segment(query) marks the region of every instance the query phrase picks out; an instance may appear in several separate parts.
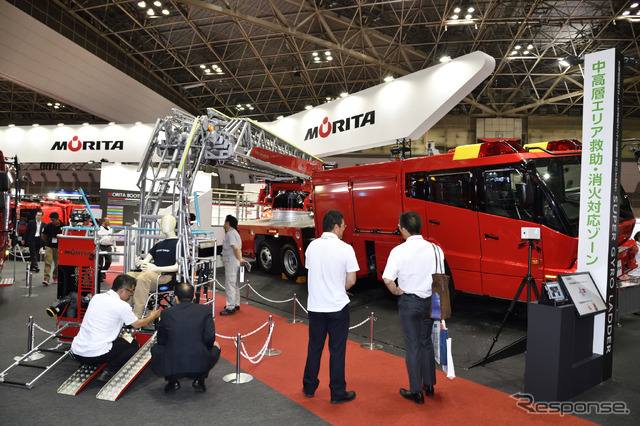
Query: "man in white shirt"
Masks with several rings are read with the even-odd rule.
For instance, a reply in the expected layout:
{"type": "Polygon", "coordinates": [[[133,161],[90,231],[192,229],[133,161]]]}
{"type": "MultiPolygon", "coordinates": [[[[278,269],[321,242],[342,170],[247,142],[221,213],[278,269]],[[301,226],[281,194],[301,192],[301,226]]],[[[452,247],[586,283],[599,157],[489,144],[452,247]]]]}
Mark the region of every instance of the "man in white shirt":
{"type": "Polygon", "coordinates": [[[399,317],[405,341],[406,351],[406,362],[410,383],[410,390],[400,388],[400,395],[419,404],[424,404],[423,386],[426,396],[433,396],[436,379],[434,351],[431,336],[433,321],[430,317],[432,286],[432,274],[436,272],[436,254],[444,263],[444,255],[438,246],[424,240],[420,234],[422,223],[420,215],[412,210],[400,215],[398,228],[406,241],[391,251],[383,275],[384,283],[391,292],[398,296],[399,317]],[[394,282],[398,279],[398,285],[394,282]]]}
{"type": "Polygon", "coordinates": [[[134,340],[130,343],[122,337],[118,337],[123,324],[136,328],[141,328],[158,318],[161,313],[157,310],[152,311],[148,317],[139,320],[134,314],[128,301],[133,294],[136,286],[136,281],[133,277],[122,274],[115,278],[112,288],[108,292],[94,295],[89,304],[80,329],[71,346],[73,357],[84,364],[95,365],[107,364],[102,373],[97,379],[103,381],[109,380],[138,350],[138,343],[134,340]]]}
{"type": "Polygon", "coordinates": [[[341,240],[346,227],[342,213],[336,210],[329,210],[323,217],[323,235],[310,243],[305,253],[308,272],[308,289],[309,293],[307,306],[309,319],[309,336],[308,351],[303,380],[303,392],[307,398],[313,397],[319,383],[318,376],[321,358],[327,334],[329,335],[331,403],[336,404],[353,400],[356,395],[354,391],[346,391],[345,368],[345,359],[350,317],[348,308],[349,298],[346,291],[356,283],[356,272],[359,268],[353,248],[341,240]]]}
{"type": "Polygon", "coordinates": [[[225,272],[225,281],[226,303],[225,310],[221,311],[220,315],[225,316],[235,314],[240,308],[240,294],[238,282],[240,266],[247,263],[242,257],[242,241],[237,229],[238,220],[232,215],[227,215],[223,227],[225,231],[225,237],[221,254],[225,272]]]}

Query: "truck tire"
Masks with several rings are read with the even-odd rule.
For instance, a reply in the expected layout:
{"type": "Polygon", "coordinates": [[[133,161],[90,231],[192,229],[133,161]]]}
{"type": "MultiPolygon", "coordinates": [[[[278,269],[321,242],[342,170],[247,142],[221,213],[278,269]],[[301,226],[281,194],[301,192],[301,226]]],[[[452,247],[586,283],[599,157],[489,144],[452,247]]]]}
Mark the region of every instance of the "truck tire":
{"type": "Polygon", "coordinates": [[[261,243],[258,248],[257,260],[258,264],[263,271],[270,274],[274,274],[277,273],[280,265],[280,251],[277,243],[270,240],[266,240],[261,243]]]}
{"type": "Polygon", "coordinates": [[[300,259],[297,248],[293,245],[287,244],[282,247],[281,254],[281,269],[284,274],[291,280],[296,280],[302,273],[302,268],[300,259]]]}

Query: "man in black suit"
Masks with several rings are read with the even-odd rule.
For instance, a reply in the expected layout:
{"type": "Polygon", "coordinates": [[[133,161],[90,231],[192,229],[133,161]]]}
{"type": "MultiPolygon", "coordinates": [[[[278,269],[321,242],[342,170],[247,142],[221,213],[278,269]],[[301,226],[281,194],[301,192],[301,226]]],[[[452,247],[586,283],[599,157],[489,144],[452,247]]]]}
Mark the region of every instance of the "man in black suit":
{"type": "Polygon", "coordinates": [[[33,272],[39,272],[38,261],[38,256],[42,243],[41,235],[46,223],[42,221],[43,212],[39,210],[36,213],[35,219],[28,221],[24,236],[25,243],[29,249],[30,261],[30,270],[33,272]]]}
{"type": "Polygon", "coordinates": [[[197,392],[206,392],[205,379],[208,375],[209,370],[214,367],[220,356],[220,346],[215,340],[215,328],[210,307],[192,303],[194,296],[194,287],[187,283],[180,283],[175,288],[176,305],[168,309],[162,311],[157,330],[157,343],[151,350],[152,357],[151,362],[152,369],[157,375],[164,376],[168,382],[164,389],[167,393],[176,391],[181,388],[178,379],[186,377],[194,378],[192,385],[197,392]]]}

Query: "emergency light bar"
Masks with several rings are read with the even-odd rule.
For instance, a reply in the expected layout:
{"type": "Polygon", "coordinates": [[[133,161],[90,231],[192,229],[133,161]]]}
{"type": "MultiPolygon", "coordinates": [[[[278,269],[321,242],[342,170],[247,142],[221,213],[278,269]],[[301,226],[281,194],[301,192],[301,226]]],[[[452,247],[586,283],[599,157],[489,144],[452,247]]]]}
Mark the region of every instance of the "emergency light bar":
{"type": "Polygon", "coordinates": [[[511,154],[525,151],[518,143],[513,140],[504,139],[488,142],[459,146],[454,149],[454,155],[453,160],[464,160],[483,157],[511,154]]]}
{"type": "Polygon", "coordinates": [[[564,139],[553,141],[543,142],[527,144],[523,148],[528,151],[534,147],[538,147],[548,151],[563,151],[582,150],[582,144],[578,140],[572,139],[564,139]]]}

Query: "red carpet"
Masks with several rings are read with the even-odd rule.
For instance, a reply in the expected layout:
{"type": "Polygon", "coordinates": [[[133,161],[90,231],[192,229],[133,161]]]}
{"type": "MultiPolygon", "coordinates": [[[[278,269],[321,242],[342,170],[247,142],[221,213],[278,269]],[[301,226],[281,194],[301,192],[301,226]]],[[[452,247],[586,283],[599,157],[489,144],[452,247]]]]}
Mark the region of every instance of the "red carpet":
{"type": "MultiPolygon", "coordinates": [[[[302,392],[302,381],[308,338],[308,323],[296,324],[287,323],[285,318],[273,315],[275,324],[272,348],[282,350],[282,355],[266,357],[256,366],[245,359],[241,358],[241,369],[334,425],[377,424],[416,424],[421,423],[454,425],[459,424],[489,425],[544,424],[582,425],[590,422],[568,415],[539,415],[529,414],[516,406],[516,401],[507,394],[460,378],[450,380],[439,370],[437,379],[436,392],[434,398],[426,398],[425,404],[421,406],[402,398],[398,393],[399,387],[408,387],[408,379],[404,359],[378,350],[371,351],[361,348],[359,344],[352,341],[348,341],[346,363],[347,389],[356,391],[357,397],[353,402],[337,405],[330,404],[327,348],[323,356],[319,386],[314,398],[305,398],[302,392]]],[[[216,314],[216,333],[225,336],[250,333],[268,320],[269,313],[252,306],[243,304],[237,315],[222,317],[216,314]]],[[[265,342],[268,332],[267,327],[243,340],[249,356],[254,356],[265,342]]],[[[235,365],[236,361],[236,350],[233,341],[219,338],[223,357],[235,365]]],[[[225,298],[216,294],[216,313],[224,309],[225,298]]],[[[352,318],[353,323],[362,319],[352,318]]],[[[250,384],[235,385],[250,387],[250,384]]]]}

